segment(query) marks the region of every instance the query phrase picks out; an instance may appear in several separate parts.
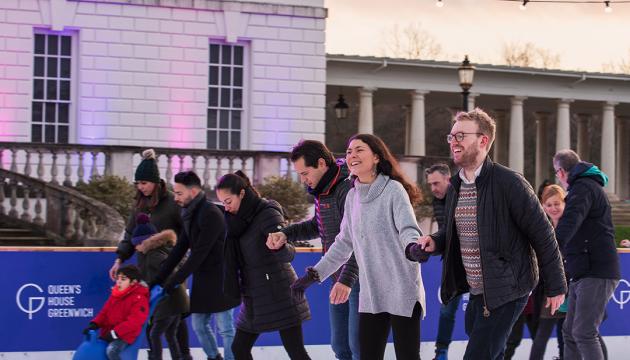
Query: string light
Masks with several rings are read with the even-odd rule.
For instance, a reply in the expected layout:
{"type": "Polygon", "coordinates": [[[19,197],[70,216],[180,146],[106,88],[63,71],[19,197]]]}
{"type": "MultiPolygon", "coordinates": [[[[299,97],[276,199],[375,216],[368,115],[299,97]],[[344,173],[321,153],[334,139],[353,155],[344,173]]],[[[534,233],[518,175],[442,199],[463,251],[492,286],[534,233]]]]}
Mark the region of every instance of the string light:
{"type": "Polygon", "coordinates": [[[527,0],[523,0],[522,4],[520,5],[520,9],[522,10],[526,10],[526,6],[529,1],[527,0]]]}
{"type": "Polygon", "coordinates": [[[612,7],[610,5],[610,1],[604,1],[605,5],[605,7],[604,11],[607,13],[611,13],[612,11],[612,7]]]}
{"type": "Polygon", "coordinates": [[[437,7],[442,8],[444,5],[443,1],[441,0],[437,0],[436,5],[437,7]]]}

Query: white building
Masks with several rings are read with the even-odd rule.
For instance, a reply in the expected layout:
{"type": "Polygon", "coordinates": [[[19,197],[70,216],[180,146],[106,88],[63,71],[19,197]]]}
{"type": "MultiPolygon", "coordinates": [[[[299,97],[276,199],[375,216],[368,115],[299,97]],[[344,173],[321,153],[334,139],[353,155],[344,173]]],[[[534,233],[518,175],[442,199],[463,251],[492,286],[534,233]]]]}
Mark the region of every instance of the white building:
{"type": "Polygon", "coordinates": [[[178,0],[1,0],[0,8],[0,141],[152,146],[212,149],[282,150],[304,137],[324,140],[325,60],[324,38],[326,11],[321,0],[267,0],[263,2],[246,1],[178,0]]]}

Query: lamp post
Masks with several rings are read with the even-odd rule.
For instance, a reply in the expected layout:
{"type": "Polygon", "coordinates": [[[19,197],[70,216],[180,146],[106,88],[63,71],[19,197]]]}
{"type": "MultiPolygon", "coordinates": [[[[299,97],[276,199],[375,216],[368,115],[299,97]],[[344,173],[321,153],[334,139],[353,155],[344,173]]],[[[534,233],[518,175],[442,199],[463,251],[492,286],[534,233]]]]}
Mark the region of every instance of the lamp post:
{"type": "Polygon", "coordinates": [[[339,120],[347,118],[348,110],[349,106],[348,105],[345,101],[343,94],[340,93],[339,96],[338,101],[334,108],[337,120],[339,120]]]}
{"type": "Polygon", "coordinates": [[[467,54],[464,60],[458,69],[459,84],[462,89],[463,105],[462,107],[463,111],[469,111],[468,106],[468,97],[470,93],[469,90],[472,87],[475,68],[469,61],[467,54]]]}

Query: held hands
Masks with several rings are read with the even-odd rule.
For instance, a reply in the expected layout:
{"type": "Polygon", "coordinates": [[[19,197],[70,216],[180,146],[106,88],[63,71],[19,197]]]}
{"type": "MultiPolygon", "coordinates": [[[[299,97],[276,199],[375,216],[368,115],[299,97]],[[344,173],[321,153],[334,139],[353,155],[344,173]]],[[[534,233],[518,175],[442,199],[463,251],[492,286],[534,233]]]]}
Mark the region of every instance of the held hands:
{"type": "Polygon", "coordinates": [[[547,297],[546,303],[545,307],[549,307],[551,315],[554,315],[556,311],[557,311],[564,301],[565,299],[565,294],[561,294],[553,297],[547,297]]]}
{"type": "Polygon", "coordinates": [[[345,303],[348,299],[351,292],[351,288],[346,285],[339,282],[336,282],[333,287],[330,293],[330,303],[334,305],[345,303]]]}
{"type": "Polygon", "coordinates": [[[420,246],[421,249],[428,253],[434,252],[436,250],[436,246],[435,242],[429,235],[421,237],[417,240],[417,242],[420,246]]]}
{"type": "Polygon", "coordinates": [[[314,283],[319,281],[319,276],[316,270],[311,267],[307,267],[305,275],[297,279],[291,286],[292,295],[299,299],[303,299],[305,290],[314,283]]]}
{"type": "Polygon", "coordinates": [[[268,236],[266,244],[269,249],[274,250],[278,250],[287,243],[287,236],[282,232],[277,232],[273,233],[269,233],[268,236]]]}

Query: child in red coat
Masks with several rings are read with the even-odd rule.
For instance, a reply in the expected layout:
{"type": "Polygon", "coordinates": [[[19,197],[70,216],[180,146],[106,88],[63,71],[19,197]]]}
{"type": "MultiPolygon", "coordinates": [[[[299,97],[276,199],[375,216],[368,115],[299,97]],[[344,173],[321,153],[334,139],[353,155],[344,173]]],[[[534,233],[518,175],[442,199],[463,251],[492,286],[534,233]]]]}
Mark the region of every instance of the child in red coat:
{"type": "Polygon", "coordinates": [[[112,293],[103,308],[84,331],[86,334],[89,330],[100,329],[100,338],[108,342],[107,353],[108,360],[120,360],[120,353],[128,346],[134,342],[141,332],[143,326],[149,315],[149,289],[142,280],[139,269],[132,265],[122,267],[117,271],[116,284],[112,289],[112,293]]]}

